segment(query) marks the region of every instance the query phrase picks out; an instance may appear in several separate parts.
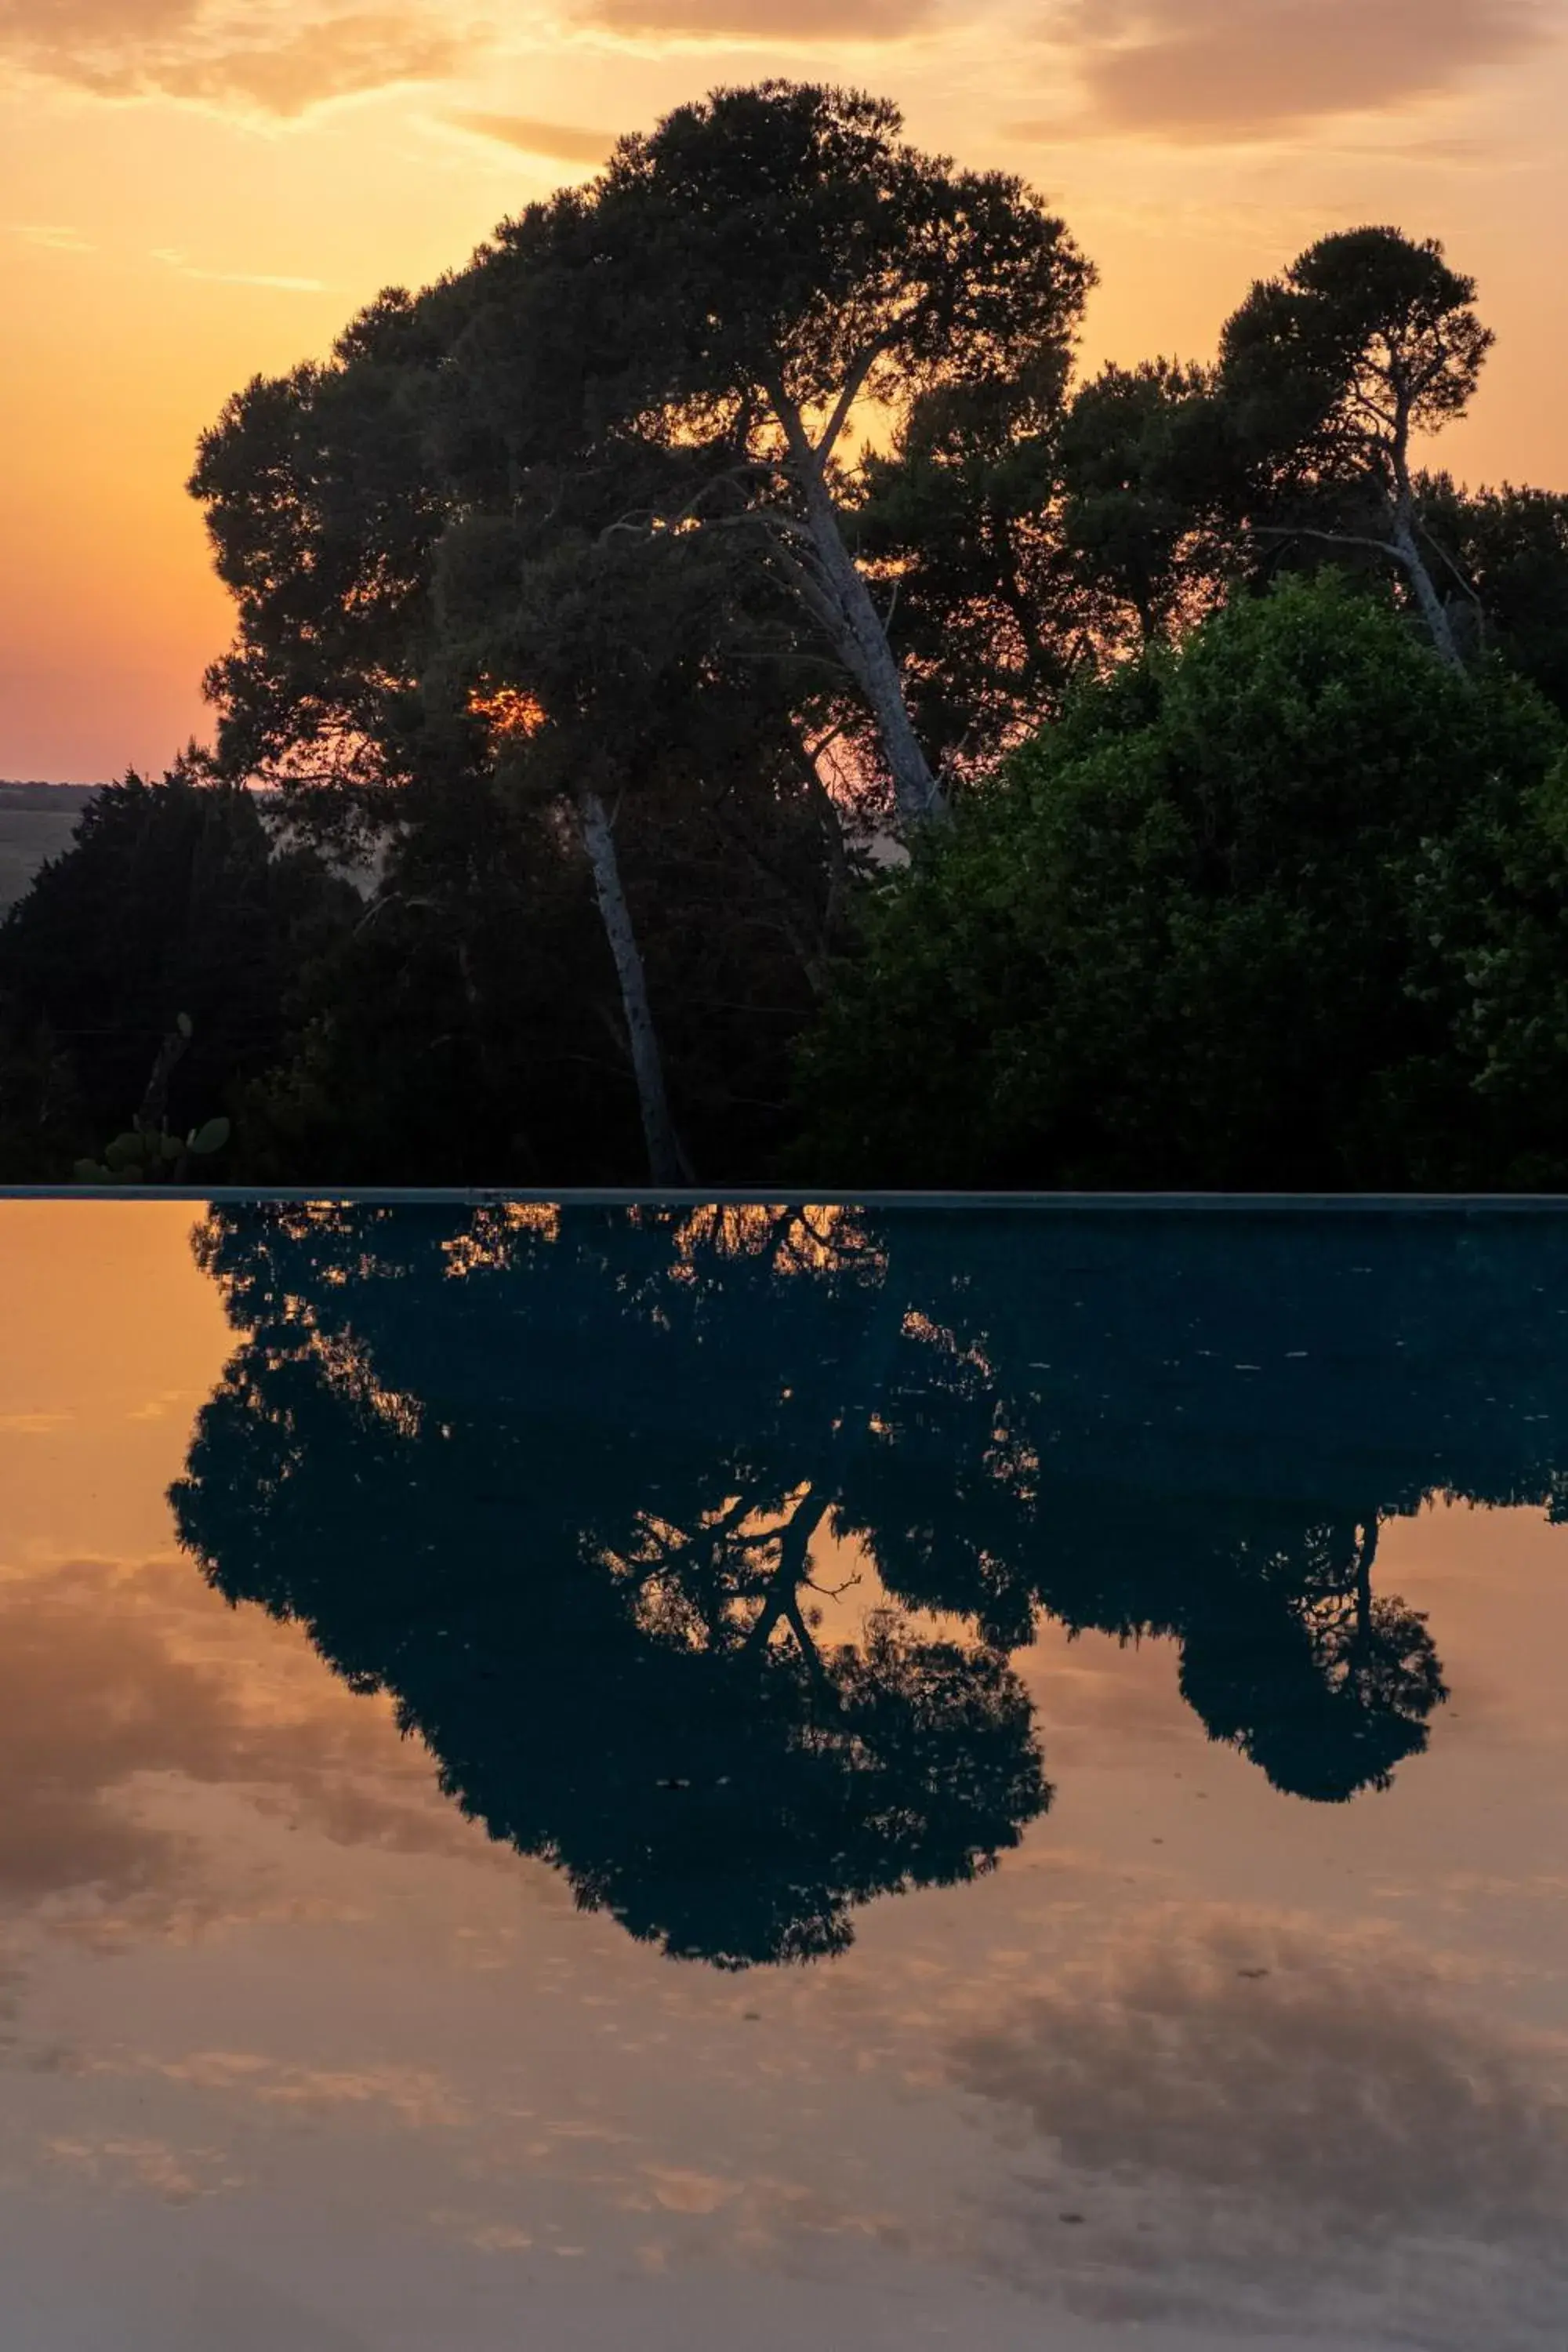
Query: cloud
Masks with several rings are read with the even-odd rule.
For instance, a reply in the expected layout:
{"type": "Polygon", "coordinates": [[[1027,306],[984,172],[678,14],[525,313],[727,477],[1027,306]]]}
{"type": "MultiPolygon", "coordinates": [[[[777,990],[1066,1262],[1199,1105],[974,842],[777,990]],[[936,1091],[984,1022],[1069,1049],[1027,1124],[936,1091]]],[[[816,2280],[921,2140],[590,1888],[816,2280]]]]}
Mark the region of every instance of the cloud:
{"type": "Polygon", "coordinates": [[[458,68],[466,46],[458,33],[401,11],[349,14],[275,39],[219,50],[209,58],[195,57],[174,70],[164,84],[174,94],[223,100],[248,101],[262,110],[288,117],[324,100],[353,96],[401,82],[443,79],[458,68]]]}
{"type": "MultiPolygon", "coordinates": [[[[191,1405],[205,1401],[202,1392],[188,1387],[163,1390],[151,1399],[128,1412],[127,1419],[136,1423],[161,1421],[178,1410],[188,1413],[191,1405]]],[[[185,257],[158,250],[153,257],[181,268],[185,267],[185,257]]],[[[211,273],[196,272],[198,276],[211,273]]]]}
{"type": "Polygon", "coordinates": [[[329,8],[306,16],[284,0],[0,0],[0,60],[110,98],[170,96],[283,117],[296,116],[310,106],[404,82],[444,78],[458,68],[472,44],[448,11],[413,6],[329,8]]]}
{"type": "MultiPolygon", "coordinates": [[[[199,281],[321,295],[331,290],[324,281],[310,278],[239,271],[228,271],[195,266],[181,252],[170,249],[154,249],[152,257],[174,270],[177,274],[199,281]]],[[[128,1417],[139,1421],[161,1419],[169,1409],[168,1397],[140,1407],[128,1417]]],[[[189,1391],[170,1392],[174,1399],[188,1395],[189,1391]]]]}
{"type": "Polygon", "coordinates": [[[679,36],[706,40],[837,43],[895,40],[926,24],[933,14],[933,0],[582,0],[577,20],[628,36],[679,36]]]}
{"type": "MultiPolygon", "coordinates": [[[[30,245],[47,250],[88,255],[97,249],[79,232],[72,228],[49,225],[12,224],[11,232],[30,245]]],[[[56,1415],[0,1416],[0,1434],[24,1424],[30,1428],[40,1423],[57,1425],[64,1417],[56,1415]]]]}
{"type": "Polygon", "coordinates": [[[447,118],[458,127],[537,156],[569,162],[598,163],[608,154],[617,134],[585,127],[551,122],[508,114],[483,112],[458,112],[447,118]]]}
{"type": "Polygon", "coordinates": [[[1552,38],[1554,21],[1543,0],[1074,0],[1067,35],[1091,110],[1088,124],[1031,125],[1038,133],[1131,132],[1194,142],[1244,140],[1289,131],[1326,117],[1394,108],[1443,90],[1478,68],[1510,61],[1552,38]]]}

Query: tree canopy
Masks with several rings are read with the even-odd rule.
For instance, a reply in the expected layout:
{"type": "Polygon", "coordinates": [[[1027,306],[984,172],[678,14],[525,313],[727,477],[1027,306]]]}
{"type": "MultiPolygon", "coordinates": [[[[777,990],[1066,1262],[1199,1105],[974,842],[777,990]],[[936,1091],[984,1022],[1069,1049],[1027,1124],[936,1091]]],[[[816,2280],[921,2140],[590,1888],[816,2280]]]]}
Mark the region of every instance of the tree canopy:
{"type": "Polygon", "coordinates": [[[1475,312],[1476,282],[1449,268],[1438,240],[1414,241],[1390,226],[1369,226],[1325,236],[1301,254],[1279,278],[1258,282],[1222,331],[1217,388],[1264,530],[1371,549],[1397,564],[1443,659],[1463,669],[1444,590],[1419,528],[1414,475],[1415,437],[1435,433],[1466,411],[1494,338],[1475,312]]]}

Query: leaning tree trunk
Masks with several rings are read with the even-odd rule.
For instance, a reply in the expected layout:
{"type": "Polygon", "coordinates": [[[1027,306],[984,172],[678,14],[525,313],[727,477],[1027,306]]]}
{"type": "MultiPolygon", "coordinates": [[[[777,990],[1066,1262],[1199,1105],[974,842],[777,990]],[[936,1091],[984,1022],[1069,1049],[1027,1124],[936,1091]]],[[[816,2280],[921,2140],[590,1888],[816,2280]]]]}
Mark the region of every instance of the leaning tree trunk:
{"type": "Polygon", "coordinates": [[[1408,503],[1403,497],[1395,508],[1393,527],[1393,546],[1406,574],[1438,656],[1448,665],[1463,674],[1466,666],[1455,636],[1448,609],[1439,594],[1416,541],[1408,503]]]}
{"type": "Polygon", "coordinates": [[[899,819],[907,827],[946,815],[948,808],[940,783],[929,766],[910,720],[898,663],[866,581],[844,540],[836,508],[814,454],[807,451],[803,471],[806,520],[823,581],[824,614],[839,655],[864,692],[875,719],[892,779],[899,819]]]}
{"type": "Polygon", "coordinates": [[[678,1186],[689,1180],[691,1171],[670,1116],[661,1058],[647,987],[646,975],[622,882],[611,824],[601,794],[585,787],[576,794],[582,835],[592,872],[598,908],[616,967],[639,1104],[651,1181],[659,1186],[678,1186]]]}
{"type": "Polygon", "coordinates": [[[1405,573],[1439,658],[1463,676],[1468,674],[1446,604],[1437,591],[1415,537],[1414,488],[1410,469],[1411,403],[1406,394],[1401,390],[1393,425],[1393,439],[1389,453],[1391,475],[1391,538],[1393,550],[1405,573]]]}

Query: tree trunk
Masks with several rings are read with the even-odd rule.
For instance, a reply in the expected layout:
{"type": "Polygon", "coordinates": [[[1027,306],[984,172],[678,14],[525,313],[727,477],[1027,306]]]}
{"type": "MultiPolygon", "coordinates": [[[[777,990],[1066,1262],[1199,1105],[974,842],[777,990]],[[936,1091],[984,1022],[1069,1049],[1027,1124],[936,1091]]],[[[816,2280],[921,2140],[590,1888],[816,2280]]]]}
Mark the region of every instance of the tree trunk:
{"type": "Polygon", "coordinates": [[[1447,608],[1438,593],[1417,544],[1407,505],[1402,499],[1395,509],[1393,526],[1393,546],[1408,578],[1436,651],[1446,663],[1463,674],[1466,666],[1455,637],[1447,608]]]}
{"type": "Polygon", "coordinates": [[[183,1013],[162,1040],[135,1121],[137,1128],[149,1131],[161,1131],[165,1125],[169,1087],[174,1070],[185,1054],[190,1042],[190,1029],[183,1013]]]}
{"type": "Polygon", "coordinates": [[[872,345],[850,371],[826,432],[814,444],[799,407],[785,394],[782,378],[764,386],[788,450],[788,467],[804,496],[805,526],[816,559],[816,573],[805,586],[804,600],[830,634],[836,651],[863,691],[875,720],[891,775],[900,825],[910,826],[946,815],[945,799],[915,735],[887,631],[866,583],[846,543],[826,476],[834,447],[877,352],[872,345]]]}
{"type": "Polygon", "coordinates": [[[821,479],[807,485],[807,518],[814,545],[832,594],[840,655],[858,680],[870,705],[891,774],[898,814],[903,826],[918,824],[947,814],[945,800],[926,760],[910,720],[898,666],[868,587],[844,541],[836,508],[821,479]]]}
{"type": "Polygon", "coordinates": [[[814,444],[799,408],[786,394],[782,378],[765,386],[788,451],[789,466],[804,496],[806,525],[821,575],[813,584],[807,600],[830,632],[837,653],[858,683],[872,710],[891,775],[900,824],[912,825],[947,815],[946,801],[923,753],[910,718],[898,665],[870,592],[845,541],[826,475],[836,444],[877,355],[877,344],[868,347],[850,369],[826,432],[814,444]]]}
{"type": "Polygon", "coordinates": [[[669,1113],[660,1053],[647,993],[646,976],[621,879],[612,828],[601,794],[585,787],[576,794],[582,835],[593,877],[597,905],[616,967],[643,1126],[651,1182],[659,1186],[679,1186],[690,1180],[691,1171],[669,1113]]]}
{"type": "Polygon", "coordinates": [[[1466,680],[1470,677],[1454,634],[1447,608],[1437,593],[1416,541],[1407,503],[1394,507],[1389,521],[1389,537],[1381,539],[1367,533],[1339,532],[1298,526],[1259,527],[1259,534],[1282,540],[1303,539],[1331,546],[1370,549],[1383,558],[1396,562],[1407,577],[1438,656],[1466,680]]]}

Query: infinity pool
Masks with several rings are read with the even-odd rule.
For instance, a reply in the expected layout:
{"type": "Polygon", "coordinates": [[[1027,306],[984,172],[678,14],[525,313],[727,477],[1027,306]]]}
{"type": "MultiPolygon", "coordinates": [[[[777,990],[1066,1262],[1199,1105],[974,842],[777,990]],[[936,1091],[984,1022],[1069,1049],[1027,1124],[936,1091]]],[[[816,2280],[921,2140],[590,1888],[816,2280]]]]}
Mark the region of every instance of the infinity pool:
{"type": "Polygon", "coordinates": [[[1568,2331],[1568,1213],[1363,1210],[226,1203],[0,1201],[0,2343],[13,2352],[887,2352],[933,2345],[994,2352],[1560,2352],[1568,2331]]]}

